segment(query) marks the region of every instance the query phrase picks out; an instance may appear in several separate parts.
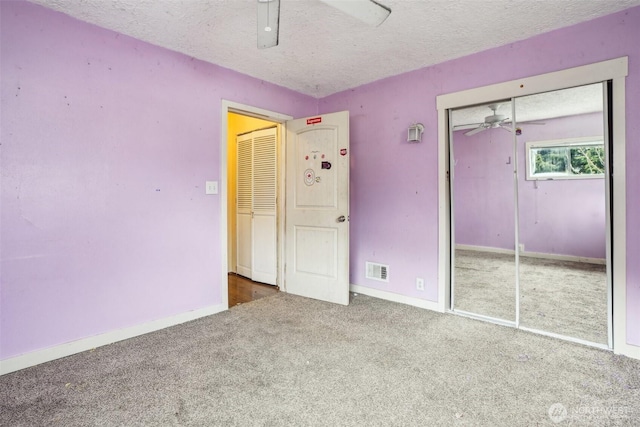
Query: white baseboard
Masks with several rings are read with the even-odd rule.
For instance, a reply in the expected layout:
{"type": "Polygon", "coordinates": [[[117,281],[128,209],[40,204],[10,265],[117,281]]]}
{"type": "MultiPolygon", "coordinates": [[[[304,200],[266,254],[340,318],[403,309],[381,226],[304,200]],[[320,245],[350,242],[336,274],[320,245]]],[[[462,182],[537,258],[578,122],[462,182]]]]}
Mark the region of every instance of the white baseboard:
{"type": "Polygon", "coordinates": [[[640,346],[637,346],[626,343],[621,344],[623,345],[618,344],[614,350],[614,354],[619,354],[635,359],[640,360],[640,346]]]}
{"type": "MultiPolygon", "coordinates": [[[[599,258],[581,257],[569,255],[565,255],[542,253],[535,252],[521,251],[519,256],[524,257],[546,259],[563,261],[567,261],[605,265],[606,263],[606,259],[599,258]]],[[[456,244],[456,249],[463,250],[484,252],[504,254],[515,254],[514,250],[490,247],[470,245],[456,244]]]]}
{"type": "Polygon", "coordinates": [[[515,250],[492,247],[480,246],[473,245],[457,244],[455,246],[456,250],[462,250],[473,251],[493,253],[504,254],[515,254],[515,250]]]}
{"type": "Polygon", "coordinates": [[[350,291],[356,293],[357,293],[385,300],[405,304],[438,312],[443,313],[444,311],[437,302],[410,297],[390,292],[364,287],[365,286],[350,284],[350,291]]]}
{"type": "Polygon", "coordinates": [[[52,347],[34,351],[0,361],[0,376],[5,374],[78,353],[166,328],[227,310],[226,306],[220,304],[186,312],[180,314],[125,328],[108,332],[98,335],[80,339],[52,347]]]}
{"type": "Polygon", "coordinates": [[[600,258],[581,257],[568,255],[551,254],[531,252],[525,252],[527,251],[519,253],[522,257],[537,258],[554,260],[575,262],[592,264],[605,265],[606,263],[606,259],[600,258]]]}

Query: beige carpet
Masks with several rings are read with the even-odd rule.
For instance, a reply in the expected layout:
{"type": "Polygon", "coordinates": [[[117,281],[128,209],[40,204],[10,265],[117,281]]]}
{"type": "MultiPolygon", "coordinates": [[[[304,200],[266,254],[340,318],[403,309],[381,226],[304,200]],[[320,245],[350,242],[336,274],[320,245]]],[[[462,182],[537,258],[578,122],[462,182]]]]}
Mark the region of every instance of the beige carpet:
{"type": "Polygon", "coordinates": [[[640,362],[604,351],[449,314],[442,314],[364,296],[355,296],[346,307],[279,293],[219,314],[0,377],[0,426],[433,426],[485,426],[640,425],[640,362]]]}
{"type": "MultiPolygon", "coordinates": [[[[520,257],[520,321],[522,326],[560,334],[607,345],[607,290],[605,265],[520,257]]],[[[454,308],[478,314],[515,321],[515,256],[476,251],[456,250],[454,308]]]]}

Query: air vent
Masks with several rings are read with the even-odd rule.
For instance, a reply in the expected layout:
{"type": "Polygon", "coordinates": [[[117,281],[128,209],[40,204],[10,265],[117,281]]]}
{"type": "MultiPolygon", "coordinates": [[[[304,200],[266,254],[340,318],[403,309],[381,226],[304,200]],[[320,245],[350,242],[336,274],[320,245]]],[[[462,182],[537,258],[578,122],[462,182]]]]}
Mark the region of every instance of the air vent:
{"type": "Polygon", "coordinates": [[[388,277],[389,269],[388,265],[378,264],[379,263],[366,262],[366,278],[385,282],[389,282],[388,277]]]}

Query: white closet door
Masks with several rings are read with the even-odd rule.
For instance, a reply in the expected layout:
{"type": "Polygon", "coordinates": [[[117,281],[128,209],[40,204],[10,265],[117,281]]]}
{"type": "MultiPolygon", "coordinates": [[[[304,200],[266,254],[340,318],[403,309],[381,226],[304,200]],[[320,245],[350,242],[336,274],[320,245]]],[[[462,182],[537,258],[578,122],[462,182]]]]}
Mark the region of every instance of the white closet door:
{"type": "Polygon", "coordinates": [[[252,158],[253,145],[251,133],[237,136],[237,236],[237,273],[248,278],[252,278],[252,201],[253,171],[252,158]]]}
{"type": "Polygon", "coordinates": [[[275,285],[277,272],[276,197],[277,184],[276,165],[276,145],[277,135],[276,127],[253,132],[253,203],[252,280],[275,285]]]}
{"type": "Polygon", "coordinates": [[[237,273],[259,282],[275,285],[277,274],[277,223],[276,219],[277,175],[276,151],[277,145],[277,127],[247,133],[237,137],[238,156],[237,221],[237,273]]]}

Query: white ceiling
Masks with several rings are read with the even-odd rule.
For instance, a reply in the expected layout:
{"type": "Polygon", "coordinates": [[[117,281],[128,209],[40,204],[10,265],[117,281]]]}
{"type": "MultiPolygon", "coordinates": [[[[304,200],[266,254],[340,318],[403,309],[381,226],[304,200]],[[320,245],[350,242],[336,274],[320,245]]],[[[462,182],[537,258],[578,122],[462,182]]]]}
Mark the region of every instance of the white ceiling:
{"type": "Polygon", "coordinates": [[[523,39],[545,32],[608,14],[640,4],[640,0],[377,0],[392,10],[388,19],[379,27],[371,27],[317,0],[281,0],[280,44],[274,48],[259,50],[256,46],[256,0],[29,0],[88,22],[206,61],[319,98],[386,77],[431,65],[523,39]]]}

